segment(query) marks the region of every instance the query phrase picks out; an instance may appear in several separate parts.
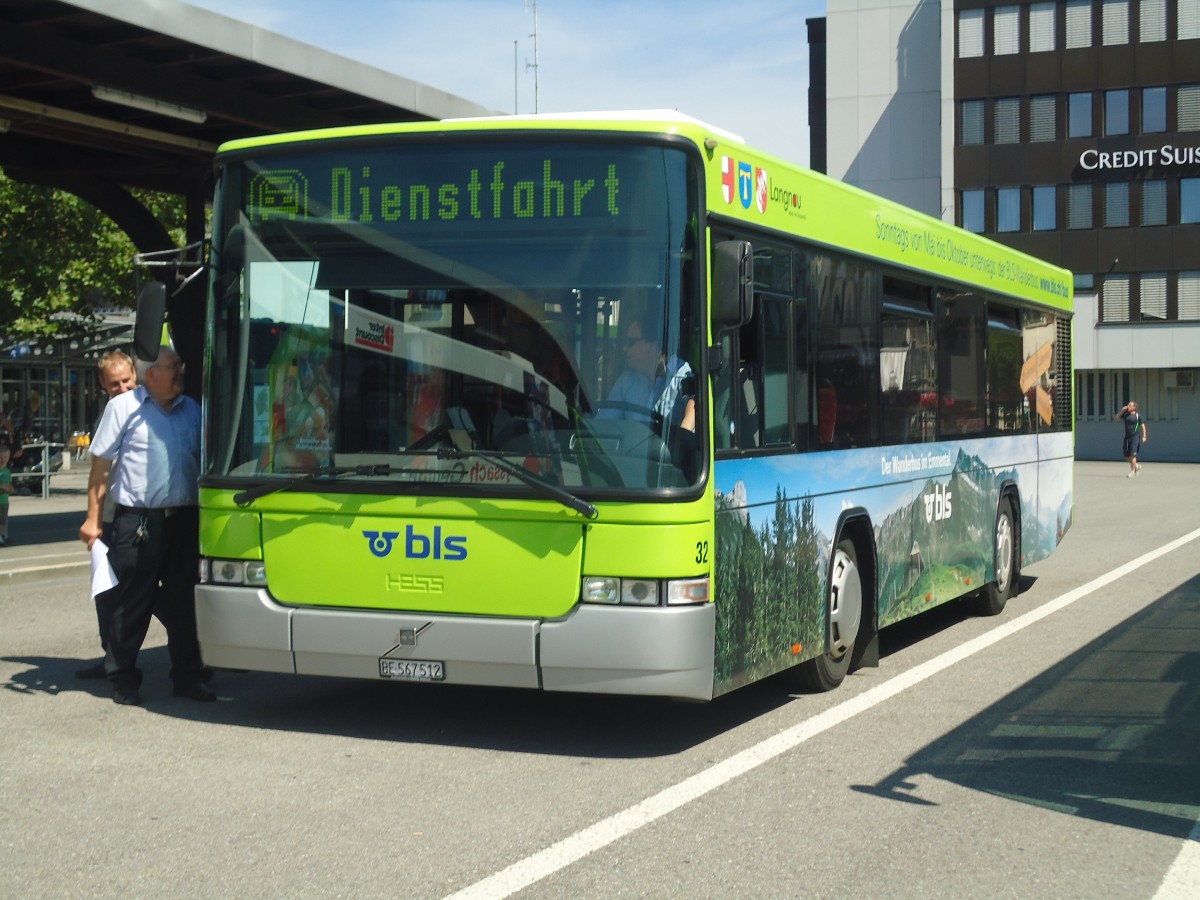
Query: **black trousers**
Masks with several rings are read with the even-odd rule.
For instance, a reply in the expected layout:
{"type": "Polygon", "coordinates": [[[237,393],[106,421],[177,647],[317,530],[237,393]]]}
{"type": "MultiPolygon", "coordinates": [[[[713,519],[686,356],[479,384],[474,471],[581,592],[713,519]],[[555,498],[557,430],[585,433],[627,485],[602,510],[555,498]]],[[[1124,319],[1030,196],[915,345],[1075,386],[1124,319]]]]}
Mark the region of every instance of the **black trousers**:
{"type": "Polygon", "coordinates": [[[136,510],[118,506],[112,528],[109,558],[118,584],[102,596],[107,617],[105,669],[112,686],[126,692],[138,689],[143,678],[136,664],[152,615],[157,616],[166,629],[171,663],[170,677],[176,689],[188,688],[200,680],[201,661],[195,620],[194,587],[198,579],[198,508],[173,509],[171,516],[155,510],[136,510]]]}

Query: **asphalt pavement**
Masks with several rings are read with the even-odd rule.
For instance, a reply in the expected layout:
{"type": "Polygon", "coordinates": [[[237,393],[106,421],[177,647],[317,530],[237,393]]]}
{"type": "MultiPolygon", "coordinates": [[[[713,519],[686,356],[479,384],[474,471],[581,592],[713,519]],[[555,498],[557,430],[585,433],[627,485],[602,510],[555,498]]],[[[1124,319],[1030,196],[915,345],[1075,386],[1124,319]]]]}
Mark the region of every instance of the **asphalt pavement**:
{"type": "Polygon", "coordinates": [[[0,588],[26,581],[60,577],[85,577],[90,567],[89,555],[84,544],[78,539],[78,531],[86,515],[88,466],[86,462],[73,462],[70,468],[53,474],[48,497],[44,499],[38,489],[31,495],[15,494],[10,497],[8,530],[9,542],[0,549],[0,588]]]}

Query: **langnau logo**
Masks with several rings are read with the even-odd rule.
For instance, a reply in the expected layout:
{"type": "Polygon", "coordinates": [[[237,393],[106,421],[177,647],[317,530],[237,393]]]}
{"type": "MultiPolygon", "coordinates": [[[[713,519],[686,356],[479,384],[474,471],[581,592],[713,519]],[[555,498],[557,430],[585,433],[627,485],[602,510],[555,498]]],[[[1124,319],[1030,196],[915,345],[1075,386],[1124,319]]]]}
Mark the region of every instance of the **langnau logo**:
{"type": "Polygon", "coordinates": [[[721,156],[722,197],[727,204],[732,204],[735,195],[745,210],[755,206],[760,213],[765,213],[768,200],[769,178],[766,169],[753,167],[750,163],[741,162],[727,156],[721,156]]]}
{"type": "MultiPolygon", "coordinates": [[[[442,525],[434,525],[432,535],[421,534],[411,525],[406,525],[404,535],[404,556],[409,559],[429,559],[449,561],[461,561],[467,558],[467,537],[463,535],[443,535],[442,525]]],[[[382,558],[387,557],[392,551],[395,540],[401,536],[399,532],[384,532],[363,530],[362,535],[367,538],[370,552],[377,557],[382,558]]]]}

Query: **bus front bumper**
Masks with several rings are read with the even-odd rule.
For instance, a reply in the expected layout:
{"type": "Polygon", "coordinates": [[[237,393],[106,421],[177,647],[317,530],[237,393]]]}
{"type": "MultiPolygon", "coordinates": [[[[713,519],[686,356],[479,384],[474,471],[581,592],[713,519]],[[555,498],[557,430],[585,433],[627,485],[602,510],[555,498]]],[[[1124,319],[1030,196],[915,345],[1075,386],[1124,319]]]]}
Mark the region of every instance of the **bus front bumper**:
{"type": "Polygon", "coordinates": [[[380,658],[442,663],[443,683],[528,688],[561,691],[662,696],[707,700],[713,695],[715,631],[714,604],[664,607],[578,606],[560,620],[516,619],[283,606],[264,589],[205,584],[196,587],[197,625],[204,663],[214,667],[380,680],[380,658]]]}

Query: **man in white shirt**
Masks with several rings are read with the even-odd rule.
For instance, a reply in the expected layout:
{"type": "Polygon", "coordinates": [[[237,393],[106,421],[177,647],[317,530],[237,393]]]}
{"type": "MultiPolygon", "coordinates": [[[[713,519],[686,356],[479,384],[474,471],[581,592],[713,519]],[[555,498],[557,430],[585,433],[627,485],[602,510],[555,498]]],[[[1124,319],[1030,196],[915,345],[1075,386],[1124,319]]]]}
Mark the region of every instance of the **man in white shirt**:
{"type": "Polygon", "coordinates": [[[216,699],[204,683],[195,622],[194,589],[197,573],[200,408],[196,402],[183,394],[184,363],[174,351],[164,346],[153,363],[138,362],[139,388],[110,400],[91,444],[92,462],[88,490],[88,515],[79,536],[90,547],[102,533],[101,513],[110,482],[115,511],[108,558],[118,583],[108,596],[109,614],[105,668],[118,705],[141,705],[141,673],[135,664],[152,615],[157,615],[167,631],[174,696],[203,701],[216,699]]]}
{"type": "MultiPolygon", "coordinates": [[[[104,354],[97,364],[97,375],[100,386],[110,400],[136,387],[136,375],[133,361],[129,355],[118,349],[104,354]]],[[[107,613],[106,592],[95,597],[99,633],[102,651],[107,651],[107,613]]],[[[107,677],[102,658],[99,663],[77,671],[76,677],[82,679],[99,679],[107,677]]],[[[110,493],[104,504],[103,519],[104,531],[110,531],[114,512],[110,493]]]]}

